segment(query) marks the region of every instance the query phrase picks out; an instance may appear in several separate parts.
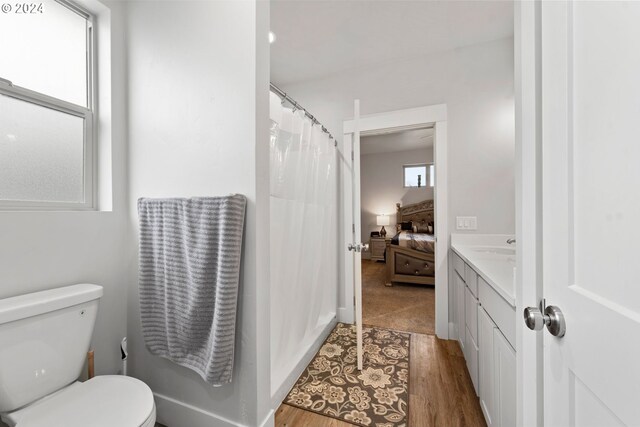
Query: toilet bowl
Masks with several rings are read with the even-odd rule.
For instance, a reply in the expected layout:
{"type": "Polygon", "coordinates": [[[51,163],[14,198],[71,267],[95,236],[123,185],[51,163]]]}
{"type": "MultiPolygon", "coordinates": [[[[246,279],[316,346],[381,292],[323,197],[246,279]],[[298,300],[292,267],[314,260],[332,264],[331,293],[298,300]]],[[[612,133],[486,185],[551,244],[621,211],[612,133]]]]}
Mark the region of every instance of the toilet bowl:
{"type": "Polygon", "coordinates": [[[23,408],[4,415],[3,420],[11,427],[51,427],[55,426],[76,427],[126,427],[154,427],[156,416],[153,394],[148,386],[141,381],[130,377],[105,375],[96,377],[84,382],[76,382],[23,408]]]}
{"type": "Polygon", "coordinates": [[[132,377],[113,375],[98,376],[83,382],[77,381],[85,361],[97,313],[99,299],[102,295],[102,286],[83,284],[64,287],[0,300],[0,379],[0,418],[11,427],[154,427],[156,418],[156,410],[152,392],[145,383],[132,377]]]}

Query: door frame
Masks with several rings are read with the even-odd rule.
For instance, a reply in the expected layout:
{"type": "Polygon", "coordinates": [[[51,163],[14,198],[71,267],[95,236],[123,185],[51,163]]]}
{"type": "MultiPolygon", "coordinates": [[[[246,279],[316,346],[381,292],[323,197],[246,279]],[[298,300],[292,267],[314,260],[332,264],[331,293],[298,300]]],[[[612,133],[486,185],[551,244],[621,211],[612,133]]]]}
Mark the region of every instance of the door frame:
{"type": "MultiPolygon", "coordinates": [[[[436,284],[435,288],[436,312],[436,335],[442,339],[449,339],[449,314],[448,253],[450,237],[448,222],[447,136],[447,104],[436,105],[392,111],[363,116],[359,120],[359,128],[361,133],[384,130],[413,128],[426,125],[434,125],[434,159],[436,179],[434,202],[435,206],[436,248],[436,284]]],[[[346,323],[353,323],[355,318],[354,307],[354,263],[352,254],[346,250],[348,243],[353,243],[352,220],[353,216],[352,197],[352,185],[360,185],[360,176],[355,177],[356,182],[352,183],[351,174],[351,161],[359,163],[361,158],[351,158],[353,146],[354,119],[343,121],[343,165],[341,173],[342,187],[342,215],[343,235],[341,236],[343,252],[344,267],[341,293],[344,297],[345,306],[338,309],[339,320],[346,323]]]]}
{"type": "Polygon", "coordinates": [[[516,272],[516,330],[517,426],[542,427],[544,422],[543,411],[543,334],[537,334],[527,328],[521,314],[526,306],[537,307],[543,295],[542,272],[542,156],[540,107],[541,103],[541,63],[540,2],[514,2],[514,49],[515,65],[514,74],[515,92],[516,150],[515,154],[517,267],[516,272]]]}

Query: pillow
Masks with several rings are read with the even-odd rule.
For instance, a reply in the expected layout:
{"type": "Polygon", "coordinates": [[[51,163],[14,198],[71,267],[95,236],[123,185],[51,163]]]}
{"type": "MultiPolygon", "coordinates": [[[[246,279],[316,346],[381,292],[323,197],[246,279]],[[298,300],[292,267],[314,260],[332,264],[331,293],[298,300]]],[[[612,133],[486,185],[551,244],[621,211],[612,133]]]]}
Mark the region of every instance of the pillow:
{"type": "Polygon", "coordinates": [[[413,222],[402,222],[401,225],[401,231],[411,231],[413,226],[412,223],[413,222]]]}
{"type": "Polygon", "coordinates": [[[420,233],[430,233],[429,229],[430,227],[426,224],[422,223],[424,224],[420,224],[417,228],[417,232],[420,233]]]}

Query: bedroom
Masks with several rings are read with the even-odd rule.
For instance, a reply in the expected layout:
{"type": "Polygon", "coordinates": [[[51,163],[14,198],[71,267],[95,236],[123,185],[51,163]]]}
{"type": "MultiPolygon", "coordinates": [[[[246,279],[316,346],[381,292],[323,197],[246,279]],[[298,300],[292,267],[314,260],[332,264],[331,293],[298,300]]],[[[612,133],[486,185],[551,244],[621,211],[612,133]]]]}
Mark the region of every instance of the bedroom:
{"type": "Polygon", "coordinates": [[[361,208],[362,242],[369,242],[369,249],[362,254],[363,324],[417,333],[435,334],[435,293],[433,199],[435,188],[435,172],[433,158],[433,127],[400,131],[389,131],[363,136],[361,140],[361,208]],[[403,221],[408,215],[412,215],[412,221],[403,221]],[[407,213],[407,209],[411,209],[413,214],[407,213]]]}

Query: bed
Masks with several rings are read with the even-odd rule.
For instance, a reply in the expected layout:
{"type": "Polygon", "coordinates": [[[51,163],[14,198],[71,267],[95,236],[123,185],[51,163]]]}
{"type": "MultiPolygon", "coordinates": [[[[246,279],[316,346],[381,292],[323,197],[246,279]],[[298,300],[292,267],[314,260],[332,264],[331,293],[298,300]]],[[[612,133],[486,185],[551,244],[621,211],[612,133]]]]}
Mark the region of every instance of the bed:
{"type": "Polygon", "coordinates": [[[404,206],[397,202],[397,233],[391,241],[386,253],[387,279],[387,286],[391,286],[395,283],[406,283],[430,285],[435,285],[435,248],[433,200],[426,200],[421,202],[404,206]]]}

